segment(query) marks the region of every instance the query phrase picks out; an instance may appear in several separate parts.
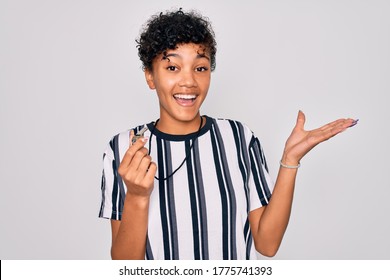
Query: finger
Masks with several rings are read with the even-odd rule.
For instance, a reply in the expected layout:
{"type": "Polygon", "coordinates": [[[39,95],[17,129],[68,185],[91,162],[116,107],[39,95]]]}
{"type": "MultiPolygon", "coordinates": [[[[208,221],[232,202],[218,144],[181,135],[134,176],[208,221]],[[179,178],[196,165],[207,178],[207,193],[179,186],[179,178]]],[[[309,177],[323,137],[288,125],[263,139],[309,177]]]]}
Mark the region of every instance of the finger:
{"type": "Polygon", "coordinates": [[[353,120],[352,124],[348,127],[353,127],[354,126],[358,123],[359,119],[354,119],[356,120],[353,120]]]}
{"type": "Polygon", "coordinates": [[[144,179],[151,163],[151,158],[148,154],[141,159],[141,160],[138,167],[134,173],[136,174],[135,182],[142,182],[144,179]]]}
{"type": "Polygon", "coordinates": [[[304,125],[306,120],[305,115],[300,109],[297,116],[296,124],[295,128],[297,129],[304,130],[304,125]]]}
{"type": "Polygon", "coordinates": [[[324,126],[322,129],[323,134],[321,138],[324,140],[327,140],[332,137],[344,131],[353,124],[354,120],[350,119],[341,119],[324,126]]]}
{"type": "Polygon", "coordinates": [[[334,127],[341,125],[346,128],[352,126],[358,122],[350,118],[347,119],[339,119],[329,123],[319,128],[321,130],[327,130],[334,127]]]}
{"type": "Polygon", "coordinates": [[[148,150],[144,147],[142,147],[142,148],[136,151],[130,163],[129,164],[128,168],[135,171],[138,170],[141,163],[144,158],[148,156],[148,150]]]}
{"type": "Polygon", "coordinates": [[[134,136],[134,130],[131,130],[130,132],[129,143],[129,148],[132,144],[132,140],[134,136]]]}
{"type": "Polygon", "coordinates": [[[341,125],[340,123],[340,127],[341,131],[339,132],[342,132],[349,128],[354,126],[355,125],[356,125],[358,120],[350,119],[345,119],[345,120],[341,125]]]}
{"type": "Polygon", "coordinates": [[[128,166],[133,156],[130,152],[130,147],[133,145],[131,145],[133,137],[134,137],[134,130],[130,130],[129,141],[129,147],[124,156],[122,159],[122,160],[119,167],[121,168],[126,167],[128,166]]]}
{"type": "Polygon", "coordinates": [[[148,169],[145,176],[145,180],[146,179],[150,181],[153,181],[157,170],[157,165],[153,162],[152,161],[149,165],[148,169]]]}
{"type": "Polygon", "coordinates": [[[137,140],[134,144],[130,144],[130,145],[121,161],[121,166],[127,168],[131,163],[133,159],[133,158],[137,152],[138,151],[143,148],[146,143],[148,139],[149,138],[142,137],[141,138],[137,140]]]}
{"type": "Polygon", "coordinates": [[[140,137],[133,145],[132,143],[132,147],[136,148],[134,149],[137,150],[138,150],[144,147],[148,140],[148,137],[140,137]]]}
{"type": "Polygon", "coordinates": [[[331,129],[341,124],[342,122],[343,124],[344,119],[340,119],[333,121],[320,127],[319,130],[323,131],[331,129]]]}
{"type": "Polygon", "coordinates": [[[143,173],[145,174],[146,173],[148,169],[152,159],[150,155],[147,155],[142,158],[138,167],[137,170],[138,171],[142,174],[143,173]]]}

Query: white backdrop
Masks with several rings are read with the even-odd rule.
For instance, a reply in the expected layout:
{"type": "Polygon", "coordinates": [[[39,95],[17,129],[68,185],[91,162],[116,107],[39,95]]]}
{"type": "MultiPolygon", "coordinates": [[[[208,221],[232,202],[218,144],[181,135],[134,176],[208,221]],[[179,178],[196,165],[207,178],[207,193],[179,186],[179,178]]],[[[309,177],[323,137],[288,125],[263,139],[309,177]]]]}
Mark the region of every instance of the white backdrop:
{"type": "Polygon", "coordinates": [[[261,140],[267,156],[271,174],[275,179],[284,143],[292,128],[299,108],[307,114],[306,128],[312,129],[341,117],[360,118],[357,126],[318,147],[303,159],[299,174],[290,224],[276,259],[390,259],[390,218],[389,148],[390,38],[390,2],[385,0],[251,1],[172,1],[79,0],[75,1],[41,0],[0,0],[0,208],[1,214],[0,259],[108,259],[111,239],[109,221],[97,218],[100,201],[100,181],[103,149],[111,136],[132,126],[159,118],[157,98],[146,86],[134,42],[142,25],[152,14],[175,7],[198,10],[210,18],[215,30],[218,44],[217,63],[208,97],[202,109],[203,114],[240,120],[248,125],[261,140]]]}

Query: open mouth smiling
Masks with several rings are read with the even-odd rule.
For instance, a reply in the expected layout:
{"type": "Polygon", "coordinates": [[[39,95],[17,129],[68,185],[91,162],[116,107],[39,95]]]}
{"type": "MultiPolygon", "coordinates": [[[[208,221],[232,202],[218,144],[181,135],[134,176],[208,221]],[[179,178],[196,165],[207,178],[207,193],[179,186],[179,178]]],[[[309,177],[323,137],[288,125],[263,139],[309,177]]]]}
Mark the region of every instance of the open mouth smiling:
{"type": "Polygon", "coordinates": [[[191,94],[176,94],[173,96],[178,103],[183,106],[187,106],[192,105],[197,97],[197,95],[191,94]]]}

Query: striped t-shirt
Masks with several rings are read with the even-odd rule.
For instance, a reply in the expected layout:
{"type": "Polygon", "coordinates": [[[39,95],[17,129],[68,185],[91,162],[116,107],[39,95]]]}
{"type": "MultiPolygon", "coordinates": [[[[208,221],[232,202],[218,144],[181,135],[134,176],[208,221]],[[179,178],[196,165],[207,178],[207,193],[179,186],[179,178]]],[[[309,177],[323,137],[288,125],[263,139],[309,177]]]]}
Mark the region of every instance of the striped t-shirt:
{"type": "MultiPolygon", "coordinates": [[[[186,135],[169,135],[155,129],[153,123],[146,124],[149,129],[144,135],[149,138],[150,154],[158,167],[153,189],[150,199],[148,229],[145,259],[257,259],[249,224],[248,215],[250,211],[268,204],[273,184],[268,174],[268,167],[259,141],[247,127],[241,123],[233,120],[215,119],[205,116],[207,122],[199,132],[186,135]],[[180,166],[187,154],[188,156],[183,166],[171,177],[166,180],[160,179],[168,176],[180,166]]],[[[126,192],[126,187],[117,171],[120,162],[129,146],[129,130],[112,137],[103,156],[104,165],[101,188],[102,199],[99,217],[120,220],[126,192]]],[[[141,130],[144,125],[134,128],[135,132],[141,130]]]]}

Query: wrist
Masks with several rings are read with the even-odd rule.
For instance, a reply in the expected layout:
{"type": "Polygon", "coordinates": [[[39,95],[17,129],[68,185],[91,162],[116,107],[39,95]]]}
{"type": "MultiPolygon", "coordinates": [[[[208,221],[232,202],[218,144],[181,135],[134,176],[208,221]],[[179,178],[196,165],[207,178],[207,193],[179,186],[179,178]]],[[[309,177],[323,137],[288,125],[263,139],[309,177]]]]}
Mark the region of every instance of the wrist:
{"type": "Polygon", "coordinates": [[[141,196],[129,193],[127,193],[125,199],[125,203],[128,204],[132,205],[132,206],[140,209],[144,209],[149,207],[150,196],[141,196]]]}
{"type": "Polygon", "coordinates": [[[281,167],[291,169],[296,169],[300,167],[300,160],[290,155],[289,155],[285,152],[284,152],[280,161],[280,163],[279,161],[281,167]]]}
{"type": "Polygon", "coordinates": [[[282,156],[280,162],[284,164],[285,165],[296,166],[300,164],[300,159],[291,155],[290,155],[285,151],[282,156]]]}
{"type": "Polygon", "coordinates": [[[283,168],[292,169],[298,169],[300,167],[300,163],[299,163],[296,165],[292,165],[284,164],[282,160],[280,160],[280,162],[279,162],[281,167],[283,168]]]}

